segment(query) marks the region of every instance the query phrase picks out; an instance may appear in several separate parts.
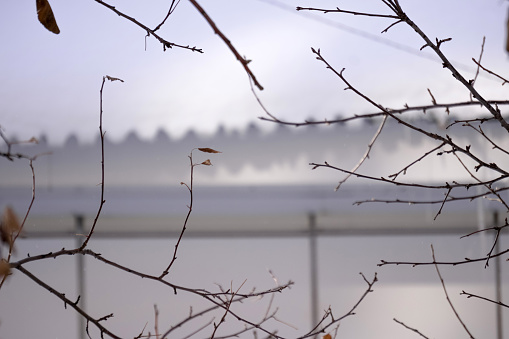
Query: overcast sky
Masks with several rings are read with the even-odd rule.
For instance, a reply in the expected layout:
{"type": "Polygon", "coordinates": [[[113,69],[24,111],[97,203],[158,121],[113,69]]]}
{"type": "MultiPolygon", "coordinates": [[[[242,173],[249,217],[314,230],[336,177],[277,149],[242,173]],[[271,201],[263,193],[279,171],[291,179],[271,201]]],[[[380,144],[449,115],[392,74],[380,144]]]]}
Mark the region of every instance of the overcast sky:
{"type": "MultiPolygon", "coordinates": [[[[108,83],[104,91],[105,127],[110,138],[120,140],[130,131],[135,130],[141,137],[150,138],[160,126],[177,138],[192,128],[204,133],[212,133],[222,124],[228,129],[241,129],[264,114],[252,94],[247,76],[233,55],[189,2],[182,1],[159,33],[168,41],[203,48],[203,54],[176,48],[163,52],[161,44],[142,30],[94,1],[69,2],[62,0],[50,0],[61,32],[58,36],[49,32],[37,21],[35,1],[5,1],[1,3],[0,40],[0,124],[7,135],[27,138],[45,133],[51,142],[63,142],[70,133],[77,134],[81,140],[90,141],[98,134],[99,91],[103,74],[125,79],[124,83],[108,83]]],[[[201,4],[242,55],[252,60],[250,66],[265,90],[258,93],[267,108],[278,117],[295,120],[331,118],[339,114],[364,113],[373,110],[351,93],[342,90],[344,85],[313,56],[310,47],[320,48],[324,57],[339,70],[345,66],[345,74],[353,84],[382,104],[393,107],[431,102],[425,89],[430,88],[439,102],[468,99],[468,94],[430,54],[430,49],[418,50],[424,44],[409,27],[400,24],[381,35],[383,29],[393,22],[389,19],[366,18],[336,13],[323,14],[292,10],[297,6],[319,6],[330,9],[338,5],[336,1],[218,0],[202,0],[201,4]],[[386,39],[416,53],[415,55],[390,46],[386,39]]],[[[487,38],[483,60],[486,67],[503,72],[508,68],[505,47],[507,4],[500,0],[401,1],[409,16],[432,38],[453,38],[441,48],[453,60],[465,65],[464,74],[471,79],[474,69],[471,57],[478,57],[483,35],[487,38]]],[[[125,1],[110,2],[119,9],[153,28],[166,14],[170,1],[149,2],[125,1]]],[[[507,86],[501,87],[499,82],[483,78],[478,83],[481,93],[490,98],[507,98],[507,86]]],[[[343,9],[389,12],[380,0],[364,1],[341,1],[343,9]]],[[[268,128],[271,123],[259,123],[268,128]]]]}
{"type": "MultiPolygon", "coordinates": [[[[92,0],[82,1],[49,0],[62,33],[55,35],[41,26],[37,19],[34,0],[0,1],[0,124],[7,135],[27,139],[45,132],[51,142],[60,143],[73,133],[82,141],[92,141],[98,133],[99,91],[103,75],[123,78],[125,83],[107,83],[104,93],[104,127],[109,138],[120,141],[133,129],[143,138],[150,138],[162,127],[177,139],[191,129],[211,135],[221,124],[228,130],[244,128],[264,113],[252,95],[247,75],[223,42],[216,36],[200,14],[185,0],[181,2],[160,33],[167,40],[204,49],[202,54],[176,48],[163,52],[161,45],[139,28],[92,0]]],[[[201,4],[242,55],[252,60],[250,66],[265,90],[258,92],[266,107],[278,117],[292,120],[332,118],[340,114],[370,113],[373,109],[351,93],[343,91],[344,85],[312,55],[311,47],[320,48],[324,57],[337,69],[346,68],[345,75],[354,85],[381,104],[391,107],[431,103],[427,88],[431,90],[439,103],[470,99],[466,91],[427,49],[419,51],[424,42],[409,28],[401,24],[380,34],[393,21],[331,13],[294,12],[296,6],[315,6],[389,13],[380,0],[307,0],[200,0],[201,4]]],[[[399,0],[408,14],[431,38],[453,38],[441,48],[451,60],[458,62],[468,80],[476,71],[470,58],[479,56],[482,39],[486,35],[483,64],[490,69],[506,72],[508,63],[505,47],[507,12],[507,0],[399,0]]],[[[434,337],[457,337],[463,332],[446,303],[439,282],[436,278],[433,285],[389,285],[402,299],[396,299],[381,288],[359,313],[359,317],[341,325],[346,337],[367,337],[365,331],[393,338],[395,333],[409,336],[407,331],[391,322],[394,315],[434,337]],[[407,312],[434,302],[425,312],[407,312]],[[361,315],[373,320],[370,327],[361,315]]],[[[274,269],[281,279],[291,278],[300,283],[291,292],[303,295],[308,291],[305,243],[301,240],[261,242],[217,241],[206,247],[199,242],[191,242],[182,247],[182,257],[201,265],[188,276],[192,280],[206,268],[217,268],[220,263],[240,277],[217,271],[225,285],[234,277],[237,284],[248,274],[265,275],[266,267],[274,269]],[[257,267],[219,258],[245,258],[241,253],[258,263],[257,267]],[[288,258],[299,264],[288,264],[288,258]]],[[[321,259],[321,309],[332,303],[338,314],[355,302],[364,287],[357,273],[362,269],[370,278],[382,253],[408,254],[410,249],[420,249],[422,257],[429,258],[429,244],[440,240],[421,237],[415,243],[399,237],[400,248],[387,238],[352,238],[339,242],[322,239],[318,246],[321,259]],[[359,290],[348,289],[350,278],[359,290]],[[370,250],[355,252],[361,245],[370,250]]],[[[37,309],[43,304],[42,315],[54,320],[56,307],[70,318],[57,318],[70,325],[75,313],[64,310],[60,302],[41,289],[24,289],[25,279],[8,282],[9,291],[0,295],[5,305],[14,304],[1,310],[2,332],[23,335],[22,331],[39,330],[48,323],[37,309]],[[19,319],[35,318],[34,326],[19,327],[19,319]],[[11,299],[23,296],[38,303],[13,303],[11,299]],[[55,304],[47,304],[41,295],[55,304]]],[[[154,28],[164,17],[171,0],[135,1],[121,0],[110,4],[154,28]]],[[[145,242],[131,245],[94,242],[93,246],[106,255],[108,250],[122,256],[124,251],[142,261],[138,246],[155,256],[171,247],[161,241],[160,245],[149,247],[145,242]]],[[[494,325],[484,319],[495,317],[477,304],[471,304],[462,316],[476,324],[475,333],[492,334],[494,325]]],[[[476,85],[487,98],[506,99],[508,87],[483,76],[476,85]]],[[[21,242],[19,254],[54,250],[54,244],[21,242]]],[[[289,294],[291,314],[283,319],[308,319],[308,314],[295,306],[295,294],[289,294]]],[[[461,288],[451,273],[446,278],[457,303],[467,302],[466,297],[458,301],[461,288]]],[[[151,318],[154,299],[147,297],[139,311],[151,318]]],[[[487,285],[484,275],[475,275],[475,287],[484,292],[487,285]]],[[[101,300],[104,289],[91,286],[90,300],[101,300]]],[[[446,242],[437,244],[438,253],[454,252],[446,242]]],[[[74,333],[74,328],[53,327],[57,334],[74,333]]],[[[139,333],[140,325],[129,322],[129,333],[139,333]]],[[[470,247],[456,241],[456,249],[469,251],[470,247]]],[[[404,271],[405,279],[415,278],[415,271],[404,271]]],[[[57,278],[63,276],[41,266],[57,278]]],[[[260,126],[273,127],[269,122],[259,122],[260,126]]],[[[118,324],[127,319],[118,315],[118,324]]],[[[249,279],[249,287],[258,283],[249,279]]]]}

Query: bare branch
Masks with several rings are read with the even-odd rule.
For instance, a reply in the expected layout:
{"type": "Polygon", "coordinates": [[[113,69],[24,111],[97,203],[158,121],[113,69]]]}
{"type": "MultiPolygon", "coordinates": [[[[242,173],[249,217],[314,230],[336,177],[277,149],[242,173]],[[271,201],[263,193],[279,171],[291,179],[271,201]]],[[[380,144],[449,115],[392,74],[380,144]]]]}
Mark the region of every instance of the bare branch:
{"type": "Polygon", "coordinates": [[[393,179],[391,180],[395,180],[402,172],[404,176],[405,175],[408,169],[412,166],[419,162],[429,155],[438,150],[442,148],[445,144],[443,141],[440,145],[425,153],[420,157],[416,160],[411,163],[396,173],[389,175],[388,177],[393,179]]]}
{"type": "Polygon", "coordinates": [[[153,29],[152,33],[160,29],[164,24],[169,17],[174,11],[180,2],[180,0],[172,0],[170,7],[167,14],[160,24],[153,29]]]}
{"type": "Polygon", "coordinates": [[[508,249],[501,252],[488,256],[480,258],[471,259],[466,257],[465,260],[459,261],[437,262],[436,261],[430,262],[413,262],[393,261],[389,261],[383,260],[376,266],[395,265],[409,265],[414,267],[419,266],[438,265],[442,265],[455,266],[465,264],[470,264],[476,262],[483,262],[489,259],[501,256],[507,253],[509,253],[509,249],[508,249]]]}
{"type": "Polygon", "coordinates": [[[101,151],[101,191],[100,204],[90,231],[80,248],[81,251],[86,247],[95,229],[98,220],[105,202],[104,195],[105,173],[105,159],[104,142],[104,138],[105,132],[103,132],[103,128],[102,124],[103,118],[103,92],[105,81],[108,80],[113,82],[115,81],[119,81],[123,82],[123,80],[106,75],[103,77],[101,86],[100,91],[100,103],[99,126],[100,137],[101,151]]]}
{"type": "MultiPolygon", "coordinates": [[[[421,188],[436,189],[446,189],[460,187],[469,188],[496,182],[504,179],[509,177],[509,175],[501,176],[491,180],[480,183],[457,183],[457,182],[450,184],[446,182],[445,185],[436,185],[426,184],[412,183],[408,183],[392,180],[382,177],[378,177],[370,176],[347,170],[328,164],[328,162],[324,162],[323,164],[315,163],[309,163],[314,169],[322,167],[337,170],[341,172],[353,175],[359,178],[388,183],[392,184],[396,186],[401,186],[421,188]]],[[[494,191],[498,192],[508,189],[506,188],[502,188],[500,189],[494,191]]],[[[469,196],[468,199],[472,199],[469,196]]],[[[441,202],[442,200],[438,201],[441,202]]]]}
{"type": "MultiPolygon", "coordinates": [[[[427,204],[441,204],[443,201],[443,199],[437,200],[409,200],[397,199],[393,200],[373,199],[357,201],[353,205],[360,205],[366,203],[380,203],[395,204],[393,203],[402,204],[418,205],[427,204]]],[[[482,193],[463,196],[454,196],[449,195],[447,202],[460,201],[468,200],[472,201],[479,198],[486,198],[494,193],[490,191],[482,193]]],[[[494,192],[498,193],[504,191],[509,190],[509,187],[501,187],[503,188],[494,189],[494,192]]],[[[467,187],[479,186],[477,184],[472,186],[464,186],[467,187]]],[[[487,182],[483,182],[482,185],[490,183],[487,182]]]]}
{"type": "Polygon", "coordinates": [[[474,338],[460,317],[453,305],[448,295],[444,281],[442,277],[438,268],[438,266],[436,263],[435,255],[433,246],[431,244],[432,255],[433,261],[435,264],[435,268],[442,285],[446,298],[450,306],[457,318],[464,328],[466,332],[467,332],[471,339],[475,339],[474,338]]]}
{"type": "Polygon", "coordinates": [[[342,13],[355,15],[360,16],[377,17],[382,18],[399,19],[398,16],[392,15],[369,13],[354,11],[343,10],[338,7],[335,9],[322,9],[318,8],[300,7],[296,7],[296,10],[299,11],[305,10],[308,11],[316,11],[325,13],[342,13]]]}
{"type": "Polygon", "coordinates": [[[476,65],[482,69],[486,72],[498,78],[503,81],[502,85],[509,83],[509,80],[499,75],[483,66],[479,62],[472,58],[472,61],[477,64],[476,65]]]}
{"type": "MultiPolygon", "coordinates": [[[[497,201],[504,205],[507,211],[508,210],[509,212],[509,206],[495,189],[494,189],[490,186],[492,185],[484,184],[485,188],[489,190],[492,194],[496,196],[498,199],[497,201]]],[[[483,182],[475,176],[467,167],[457,154],[454,153],[454,155],[471,177],[479,183],[483,182]]]]}
{"type": "Polygon", "coordinates": [[[486,134],[482,129],[480,125],[478,128],[477,128],[469,123],[471,122],[465,122],[464,125],[465,126],[471,127],[473,129],[477,132],[493,146],[492,148],[495,149],[497,149],[502,152],[508,155],[509,155],[509,151],[506,150],[501,147],[492,140],[486,134]]]}
{"type": "MultiPolygon", "coordinates": [[[[482,42],[481,49],[478,61],[476,63],[474,59],[473,59],[477,66],[476,72],[474,78],[470,81],[472,86],[474,86],[478,76],[479,75],[480,63],[483,55],[485,42],[485,37],[484,35],[482,42]]],[[[470,95],[470,100],[473,100],[473,97],[471,92],[470,95]]]]}
{"type": "Polygon", "coordinates": [[[203,49],[196,48],[196,46],[192,47],[188,45],[182,45],[170,42],[164,39],[158,35],[155,31],[133,18],[116,9],[115,6],[110,5],[101,0],[94,0],[98,3],[104,6],[112,11],[118,15],[132,22],[147,32],[147,35],[151,35],[155,37],[163,46],[164,50],[167,48],[172,48],[174,47],[186,49],[196,52],[203,53],[203,49]]]}
{"type": "Polygon", "coordinates": [[[504,307],[509,308],[509,305],[505,304],[500,301],[491,300],[491,299],[473,294],[463,291],[459,294],[462,295],[466,295],[468,299],[469,298],[476,298],[490,302],[504,307]]]}
{"type": "Polygon", "coordinates": [[[435,216],[434,219],[435,220],[437,219],[438,215],[440,215],[447,199],[448,198],[450,193],[452,190],[452,188],[449,188],[444,198],[439,210],[435,216]]]}
{"type": "MultiPolygon", "coordinates": [[[[194,166],[205,165],[209,165],[211,164],[209,160],[201,163],[195,164],[193,161],[192,153],[194,149],[193,149],[188,157],[190,161],[190,186],[182,182],[181,184],[186,186],[190,194],[190,203],[188,206],[188,212],[185,219],[183,226],[175,247],[172,259],[168,266],[165,269],[160,276],[161,279],[168,274],[170,269],[177,258],[176,253],[177,255],[178,248],[185,232],[186,231],[188,222],[192,212],[193,204],[193,192],[194,170],[194,166]]],[[[198,148],[200,151],[208,153],[221,153],[221,152],[214,150],[210,148],[198,148]]]]}
{"type": "MultiPolygon", "coordinates": [[[[364,114],[357,114],[343,118],[307,121],[302,122],[290,121],[285,121],[275,117],[274,115],[269,113],[264,109],[269,117],[259,117],[260,120],[298,127],[300,126],[313,125],[325,125],[340,124],[352,121],[364,119],[370,119],[378,117],[382,117],[386,115],[384,111],[374,113],[364,114]]],[[[396,109],[386,108],[393,114],[401,114],[409,112],[418,111],[424,112],[435,109],[446,109],[447,111],[452,108],[456,108],[472,106],[482,106],[479,102],[468,101],[466,102],[462,102],[431,105],[413,106],[405,106],[404,108],[396,109]]],[[[489,104],[500,106],[505,105],[509,105],[509,100],[489,100],[489,104]]],[[[482,118],[483,122],[496,119],[493,117],[482,118]]],[[[480,118],[476,118],[475,121],[478,121],[480,118]]],[[[461,119],[457,122],[463,122],[461,119]]]]}
{"type": "Polygon", "coordinates": [[[328,328],[333,326],[341,321],[347,317],[354,315],[357,308],[366,297],[369,293],[373,292],[372,286],[378,281],[377,274],[375,272],[373,279],[370,281],[366,278],[362,272],[358,274],[360,274],[368,287],[357,302],[353,306],[349,311],[339,318],[335,318],[332,313],[332,309],[329,307],[326,311],[320,322],[313,327],[313,329],[303,336],[296,339],[301,339],[315,336],[321,333],[324,333],[328,328]],[[329,321],[325,326],[321,327],[329,317],[331,317],[329,321]]]}
{"type": "Polygon", "coordinates": [[[437,104],[437,103],[430,89],[428,88],[427,90],[429,94],[431,97],[433,106],[436,106],[437,104]]]}
{"type": "Polygon", "coordinates": [[[101,334],[105,333],[112,338],[117,339],[121,339],[121,337],[116,335],[103,326],[100,322],[103,321],[112,316],[112,314],[98,319],[95,319],[92,317],[77,305],[77,302],[73,302],[64,296],[66,295],[57,291],[52,287],[45,283],[23,267],[24,266],[17,266],[16,268],[23,273],[32,280],[64,302],[64,305],[70,305],[77,312],[89,322],[93,323],[101,332],[101,334]]]}
{"type": "Polygon", "coordinates": [[[426,45],[433,49],[434,52],[439,56],[443,63],[443,66],[451,71],[453,77],[463,84],[470,92],[475,99],[479,102],[491,113],[504,129],[509,132],[509,124],[502,116],[499,110],[495,108],[485,100],[469,81],[466,80],[457,70],[439,48],[441,43],[446,40],[437,41],[435,45],[427,36],[400,8],[397,13],[399,18],[407,23],[426,43],[426,45]]]}
{"type": "Polygon", "coordinates": [[[363,156],[354,168],[350,171],[352,173],[347,174],[344,179],[339,182],[335,189],[337,191],[343,183],[347,181],[350,176],[357,171],[359,167],[363,164],[365,160],[369,158],[369,155],[372,148],[378,137],[382,131],[388,116],[386,115],[385,115],[380,125],[369,144],[365,153],[363,156]]]}
{"type": "Polygon", "coordinates": [[[209,24],[214,31],[214,33],[218,35],[225,43],[238,60],[242,65],[250,78],[258,88],[259,90],[263,90],[263,88],[254,75],[250,69],[248,65],[250,61],[241,56],[237,51],[230,41],[218,28],[214,22],[201,6],[200,6],[196,0],[189,0],[194,7],[199,11],[209,24]]]}
{"type": "Polygon", "coordinates": [[[394,321],[406,328],[418,334],[422,337],[428,339],[428,337],[427,337],[421,333],[421,332],[414,328],[408,326],[404,323],[400,321],[395,318],[393,318],[394,321]]]}

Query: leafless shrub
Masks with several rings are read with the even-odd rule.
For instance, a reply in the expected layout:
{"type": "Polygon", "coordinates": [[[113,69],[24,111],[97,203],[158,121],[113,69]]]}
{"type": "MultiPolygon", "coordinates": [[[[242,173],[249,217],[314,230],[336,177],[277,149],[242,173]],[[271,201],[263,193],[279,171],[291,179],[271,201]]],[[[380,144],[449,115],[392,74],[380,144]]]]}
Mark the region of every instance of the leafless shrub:
{"type": "MultiPolygon", "coordinates": [[[[482,63],[484,40],[478,59],[472,59],[477,68],[476,76],[469,80],[458,70],[441,49],[444,44],[452,42],[450,38],[430,38],[405,12],[398,0],[382,0],[389,13],[374,13],[336,8],[332,9],[297,7],[297,11],[311,11],[361,16],[391,21],[381,33],[388,33],[395,25],[406,24],[422,41],[421,50],[430,49],[440,58],[442,65],[470,94],[470,99],[460,102],[439,103],[431,89],[426,90],[432,104],[424,106],[406,106],[398,108],[390,108],[374,100],[346,76],[346,70],[333,65],[319,48],[310,49],[315,58],[353,94],[372,105],[374,112],[369,114],[356,114],[338,119],[318,121],[284,121],[264,106],[253,88],[253,92],[266,114],[262,119],[280,124],[299,126],[322,124],[328,125],[366,119],[379,118],[379,127],[354,168],[343,168],[341,164],[311,163],[312,168],[335,170],[345,175],[338,183],[337,189],[351,177],[380,182],[389,185],[407,186],[422,190],[435,190],[443,192],[444,199],[434,201],[418,200],[404,201],[396,199],[367,200],[355,202],[359,204],[380,202],[388,203],[437,204],[436,219],[446,212],[448,204],[461,200],[489,199],[498,202],[505,211],[509,213],[509,205],[502,193],[509,189],[507,182],[509,170],[499,163],[485,160],[485,156],[468,145],[463,145],[448,134],[447,130],[454,127],[464,128],[473,136],[482,138],[492,146],[492,151],[507,157],[509,151],[495,140],[482,126],[488,123],[496,124],[504,133],[509,132],[509,123],[502,109],[508,105],[509,101],[489,99],[476,86],[477,74],[482,71],[498,79],[504,85],[508,76],[500,75],[482,63]],[[376,142],[388,121],[395,122],[403,129],[407,129],[419,134],[432,141],[435,146],[426,152],[408,160],[408,165],[393,173],[381,173],[377,176],[361,174],[362,165],[376,149],[376,142]],[[457,181],[427,184],[405,181],[405,174],[421,164],[423,160],[432,156],[449,157],[458,162],[470,177],[469,181],[457,181]],[[443,111],[448,117],[445,130],[422,127],[408,113],[425,112],[430,110],[443,111]],[[469,119],[456,118],[449,114],[451,109],[466,109],[470,107],[481,107],[484,113],[469,119]],[[470,189],[475,187],[480,189],[474,193],[470,189]]],[[[230,317],[245,325],[244,330],[228,334],[222,337],[234,337],[254,329],[268,337],[281,338],[278,334],[265,328],[265,324],[276,316],[270,304],[261,320],[253,321],[237,314],[233,306],[247,299],[267,295],[271,297],[292,285],[291,281],[268,290],[243,292],[243,284],[215,292],[172,284],[165,279],[177,257],[178,248],[186,229],[187,221],[192,212],[194,167],[201,165],[210,165],[210,160],[194,163],[192,151],[189,156],[191,167],[190,184],[185,184],[190,194],[189,210],[172,258],[159,275],[151,275],[122,265],[87,248],[99,220],[104,202],[104,175],[101,182],[101,196],[97,213],[92,228],[81,246],[69,250],[65,249],[24,258],[15,262],[11,261],[15,246],[36,195],[35,188],[36,174],[32,163],[36,158],[12,151],[13,143],[0,133],[7,149],[0,156],[12,160],[27,160],[32,171],[33,185],[32,200],[23,220],[19,222],[10,209],[5,210],[1,228],[2,241],[8,245],[7,255],[0,261],[1,286],[8,277],[11,270],[18,270],[81,315],[89,323],[98,328],[101,333],[113,338],[120,337],[107,328],[107,320],[112,317],[113,313],[102,316],[94,316],[84,311],[79,304],[80,296],[70,299],[26,269],[25,264],[70,255],[87,255],[114,269],[118,269],[138,277],[157,282],[175,293],[189,293],[200,297],[208,302],[209,307],[198,312],[190,312],[188,317],[180,322],[168,326],[166,332],[158,319],[158,308],[154,308],[156,323],[154,330],[156,339],[168,337],[175,328],[191,324],[189,335],[208,330],[207,336],[215,337],[226,317],[230,317]],[[220,310],[220,317],[196,325],[195,320],[203,315],[210,315],[220,310]]],[[[508,253],[509,249],[495,250],[500,234],[508,226],[506,217],[505,222],[464,236],[473,236],[479,233],[493,231],[497,235],[487,256],[446,262],[437,260],[432,250],[432,261],[414,262],[392,261],[382,260],[379,266],[393,265],[434,266],[450,305],[469,336],[473,338],[448,296],[445,283],[440,273],[439,266],[468,264],[484,261],[487,268],[491,259],[501,257],[508,253]]],[[[156,33],[180,1],[172,1],[166,17],[153,29],[101,0],[95,1],[145,31],[148,37],[153,37],[161,43],[164,49],[181,48],[200,53],[200,48],[168,41],[156,33]]],[[[300,338],[313,337],[333,328],[344,318],[350,316],[357,307],[371,291],[377,279],[376,274],[371,280],[362,275],[367,287],[357,302],[345,315],[338,317],[333,315],[332,310],[327,310],[319,323],[300,338]]],[[[199,4],[194,0],[189,0],[192,4],[237,58],[253,83],[259,90],[263,89],[249,67],[249,60],[240,54],[199,4]]],[[[37,0],[38,18],[47,29],[56,34],[60,32],[48,0],[37,0]]],[[[102,96],[105,80],[117,81],[121,79],[105,76],[101,85],[100,128],[102,154],[101,167],[104,174],[104,133],[102,127],[102,96]]],[[[463,292],[469,298],[478,298],[507,308],[506,303],[469,293],[463,292]]],[[[401,325],[424,337],[422,333],[395,319],[401,325]]],[[[208,148],[198,148],[202,153],[218,153],[208,148]]],[[[147,336],[143,328],[137,338],[147,336]]]]}

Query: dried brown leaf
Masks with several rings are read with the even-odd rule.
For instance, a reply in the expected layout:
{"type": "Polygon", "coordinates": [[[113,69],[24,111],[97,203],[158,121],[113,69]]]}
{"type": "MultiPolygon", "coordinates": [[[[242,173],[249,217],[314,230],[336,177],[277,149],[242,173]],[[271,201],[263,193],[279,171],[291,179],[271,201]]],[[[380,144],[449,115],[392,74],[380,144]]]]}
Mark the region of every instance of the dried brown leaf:
{"type": "Polygon", "coordinates": [[[327,335],[324,335],[322,339],[332,339],[332,336],[329,334],[325,334],[327,335]]]}
{"type": "Polygon", "coordinates": [[[107,80],[108,78],[108,80],[113,82],[114,81],[118,81],[123,82],[125,81],[119,78],[113,77],[106,75],[107,76],[105,76],[107,80]]]}
{"type": "Polygon", "coordinates": [[[12,235],[20,229],[20,224],[18,219],[13,209],[9,206],[7,206],[4,211],[1,222],[0,229],[0,237],[2,242],[12,245],[13,239],[12,235]]]}
{"type": "Polygon", "coordinates": [[[36,6],[37,10],[38,18],[40,22],[45,28],[54,33],[59,35],[60,31],[48,0],[36,0],[36,6]]]}
{"type": "Polygon", "coordinates": [[[0,262],[0,277],[11,274],[10,273],[10,266],[8,262],[4,259],[1,259],[0,262]]]}
{"type": "Polygon", "coordinates": [[[199,151],[207,153],[222,153],[219,151],[217,151],[213,149],[209,148],[198,148],[199,151]]]}
{"type": "Polygon", "coordinates": [[[4,212],[2,218],[2,228],[11,233],[14,232],[18,231],[20,227],[20,224],[17,216],[12,208],[13,207],[7,206],[4,210],[4,212]]]}
{"type": "Polygon", "coordinates": [[[208,159],[201,163],[202,165],[211,166],[212,166],[212,164],[210,160],[211,159],[208,159]]]}

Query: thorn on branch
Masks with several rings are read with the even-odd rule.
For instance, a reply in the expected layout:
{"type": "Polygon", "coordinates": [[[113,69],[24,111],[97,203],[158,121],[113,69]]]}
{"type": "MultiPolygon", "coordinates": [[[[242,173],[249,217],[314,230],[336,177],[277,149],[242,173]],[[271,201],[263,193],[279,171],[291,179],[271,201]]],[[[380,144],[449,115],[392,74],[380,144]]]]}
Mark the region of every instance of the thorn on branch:
{"type": "Polygon", "coordinates": [[[110,314],[98,319],[97,322],[105,321],[114,316],[114,314],[112,313],[110,314]]]}
{"type": "Polygon", "coordinates": [[[437,105],[437,103],[434,96],[433,95],[430,89],[428,88],[427,90],[429,94],[431,97],[433,105],[437,105]]]}
{"type": "Polygon", "coordinates": [[[441,44],[452,40],[452,38],[449,38],[438,40],[438,38],[436,38],[436,42],[437,48],[440,48],[441,44]]]}

